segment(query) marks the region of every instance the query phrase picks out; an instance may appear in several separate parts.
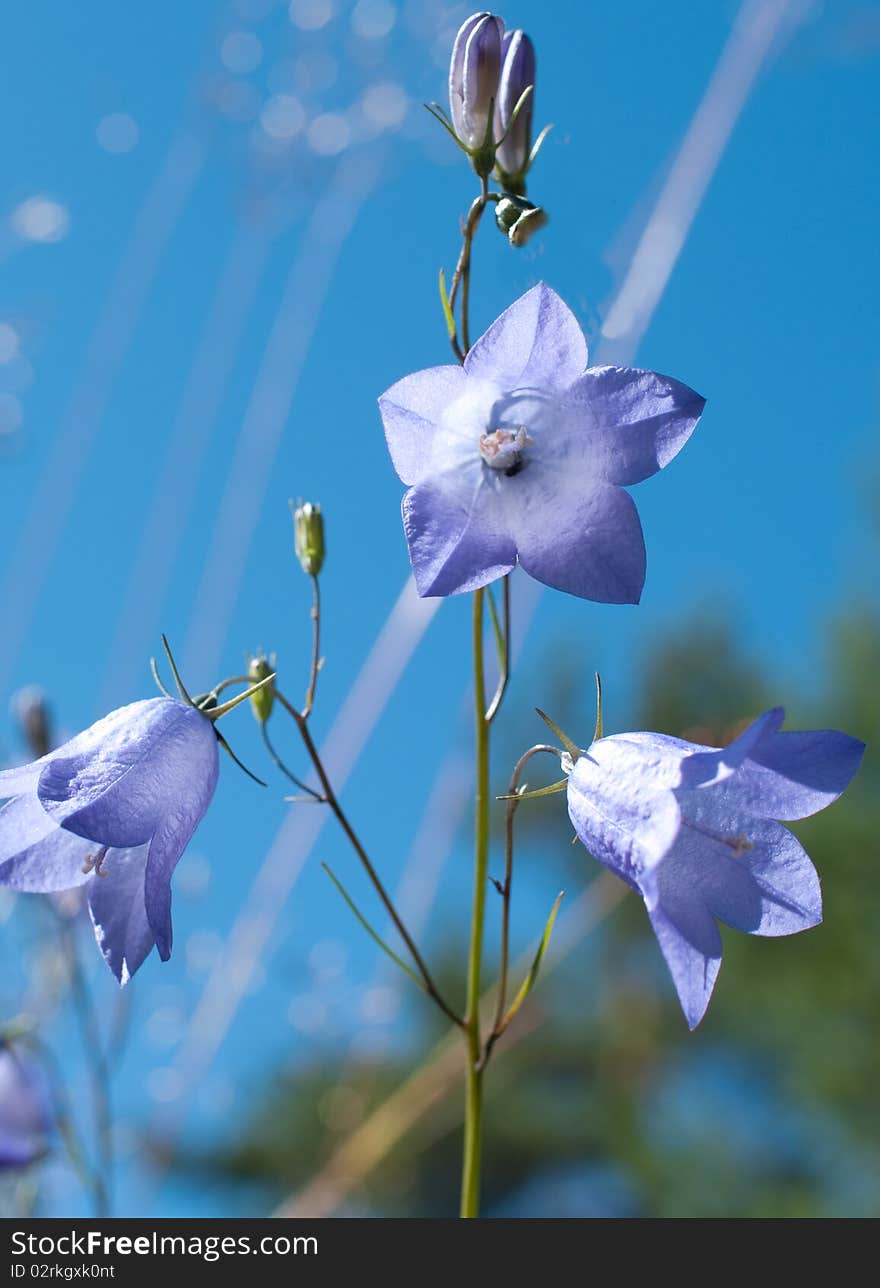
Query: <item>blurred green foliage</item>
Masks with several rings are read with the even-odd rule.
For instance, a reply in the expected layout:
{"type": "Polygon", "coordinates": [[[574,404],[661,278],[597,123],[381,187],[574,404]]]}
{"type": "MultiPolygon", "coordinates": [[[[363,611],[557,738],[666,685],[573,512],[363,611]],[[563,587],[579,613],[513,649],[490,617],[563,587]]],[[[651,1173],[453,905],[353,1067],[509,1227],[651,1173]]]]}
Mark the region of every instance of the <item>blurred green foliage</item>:
{"type": "MultiPolygon", "coordinates": [[[[789,727],[838,727],[868,743],[864,765],[850,791],[833,808],[796,826],[824,881],[825,923],[814,931],[777,941],[725,931],[725,961],[707,1018],[695,1034],[688,1033],[640,903],[632,895],[533,995],[526,1007],[537,1029],[494,1062],[489,1075],[484,1183],[485,1211],[539,1216],[599,1214],[769,1216],[866,1215],[880,1211],[880,1112],[876,1072],[880,1064],[880,620],[872,608],[850,610],[832,630],[826,666],[811,691],[788,702],[789,727]]],[[[296,1074],[273,1078],[239,1138],[185,1164],[261,1185],[278,1200],[303,1188],[347,1137],[411,1070],[411,1060],[357,1061],[333,1055],[296,1074]]],[[[791,687],[774,683],[741,649],[729,623],[700,613],[653,649],[643,672],[637,726],[718,744],[791,687]]],[[[449,1215],[456,1210],[459,1161],[459,1085],[454,1086],[354,1188],[340,1210],[375,1215],[449,1215]]],[[[583,880],[585,868],[557,797],[521,811],[525,844],[553,851],[583,880]]],[[[557,710],[571,711],[581,692],[583,728],[592,728],[590,677],[574,677],[555,667],[557,710]]],[[[458,954],[451,952],[446,974],[456,988],[458,954]]]]}

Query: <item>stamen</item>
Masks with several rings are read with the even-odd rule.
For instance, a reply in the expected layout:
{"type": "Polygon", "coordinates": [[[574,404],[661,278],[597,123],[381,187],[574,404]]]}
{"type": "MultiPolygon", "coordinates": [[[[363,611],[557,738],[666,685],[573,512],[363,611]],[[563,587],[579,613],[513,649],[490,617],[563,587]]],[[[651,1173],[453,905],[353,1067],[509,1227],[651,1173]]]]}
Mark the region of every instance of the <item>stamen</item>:
{"type": "Polygon", "coordinates": [[[743,834],[732,836],[722,833],[705,825],[697,823],[683,816],[682,820],[685,825],[697,831],[730,847],[734,852],[734,858],[739,859],[744,853],[753,849],[753,843],[743,834]]]}
{"type": "Polygon", "coordinates": [[[534,441],[529,438],[525,425],[514,429],[496,429],[481,435],[479,441],[481,455],[484,461],[490,468],[505,471],[509,476],[517,473],[522,467],[521,452],[534,441]]]}
{"type": "Polygon", "coordinates": [[[81,869],[84,874],[94,873],[97,877],[106,877],[110,874],[102,868],[105,861],[109,847],[104,846],[94,856],[90,853],[85,856],[81,869]]]}

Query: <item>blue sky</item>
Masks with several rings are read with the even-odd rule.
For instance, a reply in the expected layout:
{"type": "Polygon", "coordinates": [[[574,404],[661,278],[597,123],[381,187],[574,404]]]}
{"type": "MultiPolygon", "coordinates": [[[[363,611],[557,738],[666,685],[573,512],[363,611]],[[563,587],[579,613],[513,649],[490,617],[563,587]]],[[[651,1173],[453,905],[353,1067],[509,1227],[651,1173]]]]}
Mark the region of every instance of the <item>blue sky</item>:
{"type": "MultiPolygon", "coordinates": [[[[399,516],[400,487],[385,453],[374,399],[399,376],[448,359],[435,285],[439,266],[451,271],[474,176],[418,104],[445,96],[445,58],[464,7],[323,0],[121,6],[101,0],[81,8],[40,2],[12,7],[3,17],[0,351],[0,515],[7,638],[0,651],[3,700],[26,682],[45,688],[65,732],[151,690],[147,663],[164,629],[186,660],[188,685],[198,690],[239,669],[246,648],[274,648],[296,694],[308,654],[308,589],[292,557],[288,497],[319,499],[326,513],[325,653],[315,729],[325,732],[403,585],[408,565],[399,516]],[[160,519],[144,549],[150,507],[160,519]]],[[[587,675],[601,668],[613,723],[626,721],[635,664],[657,632],[704,602],[732,611],[744,642],[794,690],[821,665],[821,626],[832,607],[873,578],[865,479],[876,468],[878,296],[876,122],[880,11],[875,3],[806,4],[802,22],[774,51],[748,98],[637,355],[638,363],[682,378],[709,399],[702,425],[679,460],[635,491],[648,542],[648,581],[640,608],[606,608],[545,594],[522,656],[517,695],[538,702],[548,679],[536,671],[550,641],[564,637],[587,675]]],[[[545,233],[518,253],[487,227],[475,250],[474,331],[540,278],[561,292],[595,338],[638,234],[731,31],[739,5],[624,1],[616,5],[511,3],[504,18],[529,30],[538,49],[537,119],[555,123],[529,189],[552,215],[545,233]]],[[[211,1105],[232,1123],[272,1060],[303,1059],[318,1043],[344,1039],[358,1023],[359,988],[376,963],[318,868],[323,857],[359,883],[341,843],[328,827],[282,915],[193,1121],[214,1130],[211,1105]],[[312,997],[321,992],[322,1036],[289,1023],[291,998],[312,997]]],[[[264,793],[225,763],[216,803],[179,871],[173,961],[150,960],[133,985],[139,1027],[118,1078],[124,1114],[142,1123],[173,1084],[174,1042],[205,983],[204,965],[228,931],[286,809],[278,781],[264,793]]],[[[467,603],[443,604],[351,781],[347,799],[390,878],[399,871],[444,752],[466,745],[467,603]]],[[[239,755],[261,763],[255,727],[244,710],[226,728],[239,755]]],[[[196,1195],[171,1188],[154,1199],[162,1210],[196,1211],[196,1195]]],[[[447,912],[467,879],[464,849],[449,868],[447,912]]],[[[97,961],[94,988],[107,1008],[115,986],[97,961]]],[[[0,730],[10,759],[22,753],[10,720],[0,730]]],[[[123,1211],[140,1183],[134,1166],[124,1171],[123,1211]]]]}

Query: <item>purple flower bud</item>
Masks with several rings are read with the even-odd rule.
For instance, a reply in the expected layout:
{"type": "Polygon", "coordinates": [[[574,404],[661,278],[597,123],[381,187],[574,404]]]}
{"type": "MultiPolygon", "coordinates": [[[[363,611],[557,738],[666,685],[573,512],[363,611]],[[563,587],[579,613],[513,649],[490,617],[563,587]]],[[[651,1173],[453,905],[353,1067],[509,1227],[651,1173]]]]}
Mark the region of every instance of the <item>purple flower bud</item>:
{"type": "Polygon", "coordinates": [[[2,1042],[0,1046],[0,1171],[25,1167],[39,1160],[47,1151],[52,1123],[52,1114],[48,1084],[42,1072],[32,1057],[18,1047],[2,1042]]]}
{"type": "Polygon", "coordinates": [[[526,99],[512,124],[514,111],[524,92],[535,84],[536,62],[534,47],[529,37],[521,29],[504,33],[502,44],[502,64],[498,94],[495,107],[495,137],[499,142],[496,154],[498,169],[507,187],[516,192],[522,192],[524,188],[523,179],[528,168],[532,139],[532,126],[534,107],[534,87],[526,99]]]}
{"type": "Polygon", "coordinates": [[[501,47],[504,25],[500,18],[484,12],[472,15],[464,23],[457,34],[451,58],[449,83],[451,116],[458,137],[468,148],[481,149],[489,136],[491,145],[491,106],[498,96],[501,67],[501,47]]]}

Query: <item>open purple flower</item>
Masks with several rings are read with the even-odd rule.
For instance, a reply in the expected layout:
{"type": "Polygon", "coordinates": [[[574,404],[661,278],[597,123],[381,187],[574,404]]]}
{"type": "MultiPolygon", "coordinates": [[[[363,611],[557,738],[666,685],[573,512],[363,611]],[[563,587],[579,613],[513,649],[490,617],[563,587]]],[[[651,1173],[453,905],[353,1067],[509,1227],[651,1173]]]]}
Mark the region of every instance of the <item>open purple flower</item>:
{"type": "Polygon", "coordinates": [[[97,941],[111,970],[123,986],[156,944],[162,960],[168,960],[172,946],[170,877],[212,798],[218,775],[217,738],[210,718],[198,708],[169,697],[157,697],[117,709],[51,753],[19,769],[0,771],[0,799],[11,798],[0,812],[0,884],[21,891],[49,893],[88,884],[88,900],[97,941]]]}
{"type": "Polygon", "coordinates": [[[0,1045],[0,1170],[15,1169],[29,1166],[44,1156],[48,1148],[53,1119],[48,1085],[42,1069],[32,1057],[17,1046],[2,1041],[0,1045]]]}
{"type": "Polygon", "coordinates": [[[704,1016],[721,963],[722,943],[716,919],[757,936],[783,936],[817,925],[822,917],[820,886],[812,861],[792,833],[777,820],[798,820],[822,810],[840,795],[858,768],[865,746],[858,740],[834,731],[780,732],[785,711],[776,707],[755,720],[735,741],[723,749],[707,748],[658,733],[631,733],[600,738],[575,761],[568,780],[568,811],[578,836],[589,851],[642,895],[690,1029],[704,1016]]]}
{"type": "Polygon", "coordinates": [[[645,549],[637,510],[623,486],[640,482],[666,465],[680,450],[699,419],[705,400],[679,381],[647,371],[609,366],[587,368],[587,343],[573,314],[551,289],[540,283],[509,307],[469,351],[463,366],[441,366],[417,372],[397,382],[378,401],[393,465],[409,489],[403,500],[403,519],[416,585],[421,596],[443,596],[477,589],[510,572],[516,564],[543,583],[590,600],[618,603],[638,603],[645,577],[645,549]]]}

